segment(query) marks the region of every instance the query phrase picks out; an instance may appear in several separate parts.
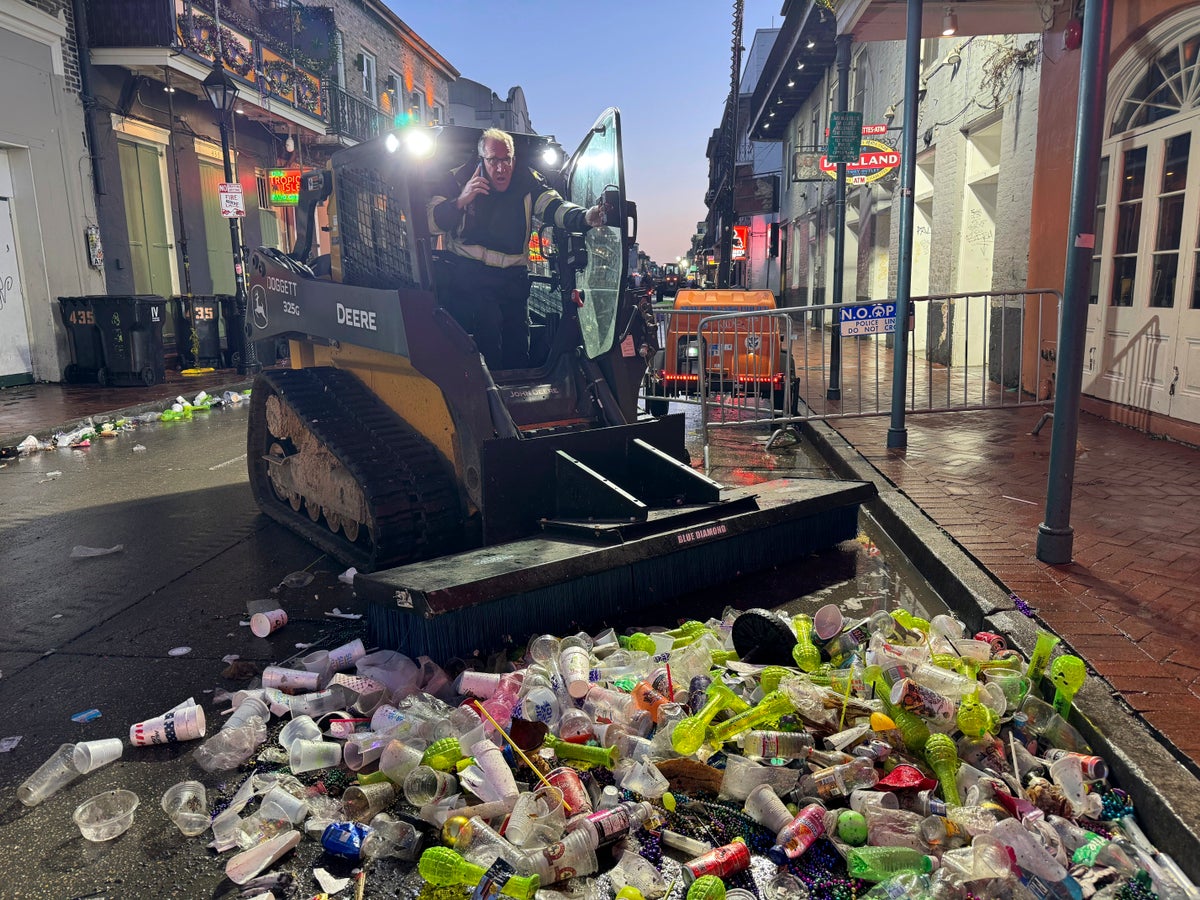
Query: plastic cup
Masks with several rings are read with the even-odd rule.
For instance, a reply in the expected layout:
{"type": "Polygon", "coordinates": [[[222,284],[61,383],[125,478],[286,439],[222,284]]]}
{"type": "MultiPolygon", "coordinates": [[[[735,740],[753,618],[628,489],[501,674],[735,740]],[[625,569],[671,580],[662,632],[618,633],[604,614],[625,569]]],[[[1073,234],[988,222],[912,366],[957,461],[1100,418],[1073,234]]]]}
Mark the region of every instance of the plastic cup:
{"type": "Polygon", "coordinates": [[[369,732],[357,733],[343,745],[343,760],[348,768],[352,771],[359,771],[369,764],[379,759],[385,747],[392,740],[389,736],[369,732]]]}
{"type": "Polygon", "coordinates": [[[967,639],[952,641],[954,649],[966,659],[984,662],[991,658],[993,647],[989,642],[967,639]]]}
{"type": "Polygon", "coordinates": [[[402,785],[408,774],[420,765],[426,745],[425,741],[392,739],[383,749],[379,759],[378,769],[394,783],[402,785]]]}
{"type": "Polygon", "coordinates": [[[352,785],[345,790],[342,798],[345,815],[352,821],[367,823],[376,815],[392,806],[396,801],[395,787],[389,782],[385,781],[371,784],[352,785]]]}
{"type": "Polygon", "coordinates": [[[204,832],[210,825],[206,788],[199,781],[184,781],[171,786],[163,795],[161,802],[162,809],[185,836],[194,837],[204,832]]]}
{"type": "Polygon", "coordinates": [[[205,716],[201,707],[193,705],[181,705],[160,716],[133,725],[130,729],[130,743],[136,746],[157,745],[198,739],[204,736],[206,729],[205,716]]]}
{"type": "Polygon", "coordinates": [[[663,876],[656,866],[637,853],[630,849],[621,854],[617,864],[609,873],[614,887],[620,890],[628,886],[635,888],[645,897],[659,897],[665,894],[668,886],[663,876]]]}
{"type": "Polygon", "coordinates": [[[849,798],[851,809],[856,812],[865,815],[868,808],[899,809],[899,800],[894,793],[861,788],[852,791],[849,798]]]}
{"type": "Polygon", "coordinates": [[[288,621],[288,617],[286,611],[280,608],[254,614],[250,620],[250,627],[253,634],[258,637],[264,638],[286,625],[288,621]]]}
{"type": "Polygon", "coordinates": [[[483,774],[493,796],[479,796],[484,801],[502,799],[506,797],[514,797],[519,793],[512,770],[506,760],[500,747],[487,740],[479,740],[471,746],[471,754],[474,758],[475,764],[483,774]]]}
{"type": "Polygon", "coordinates": [[[90,841],[99,842],[110,840],[125,832],[132,824],[135,811],[139,803],[137,795],[127,790],[111,790],[90,798],[76,808],[73,817],[84,838],[90,841]]]}
{"type": "Polygon", "coordinates": [[[318,740],[295,739],[289,747],[289,765],[294,774],[334,767],[341,762],[341,745],[335,743],[318,740]]]}
{"type": "Polygon", "coordinates": [[[437,770],[425,765],[419,765],[408,773],[403,782],[403,792],[407,801],[414,806],[421,807],[442,800],[458,790],[458,780],[448,773],[437,770]]]}
{"type": "Polygon", "coordinates": [[[578,771],[568,766],[562,766],[551,771],[546,775],[546,780],[560,791],[563,797],[566,815],[573,816],[582,814],[590,814],[593,810],[591,798],[583,784],[578,771]]]}
{"type": "Polygon", "coordinates": [[[320,717],[339,710],[343,700],[342,691],[324,690],[298,695],[290,698],[288,705],[292,716],[306,715],[320,717]]]}
{"type": "Polygon", "coordinates": [[[500,682],[500,674],[465,670],[458,677],[454,685],[455,692],[461,696],[471,696],[481,699],[489,699],[495,694],[500,682]]]}
{"type": "Polygon", "coordinates": [[[513,807],[505,831],[505,838],[518,847],[541,846],[561,840],[566,822],[561,791],[554,787],[542,785],[536,790],[522,793],[513,807]]]}
{"type": "Polygon", "coordinates": [[[1029,692],[1032,683],[1031,679],[1020,673],[993,671],[985,673],[985,683],[999,685],[1004,695],[1007,713],[1015,712],[1029,692]]]}
{"type": "Polygon", "coordinates": [[[294,741],[301,739],[312,741],[322,741],[322,734],[320,729],[309,715],[301,715],[295,717],[282,728],[278,736],[278,743],[289,752],[294,741]]]}
{"type": "Polygon", "coordinates": [[[550,845],[534,858],[533,863],[543,885],[554,884],[571,878],[591,875],[598,870],[599,864],[596,854],[590,843],[588,829],[582,828],[566,834],[562,841],[550,845]]]}
{"type": "Polygon", "coordinates": [[[26,806],[35,806],[51,796],[79,776],[81,772],[74,766],[76,744],[67,743],[62,745],[28,778],[17,788],[17,797],[26,806]]]}
{"type": "Polygon", "coordinates": [[[813,617],[814,633],[819,640],[823,642],[830,641],[840,633],[844,624],[844,617],[839,607],[834,604],[827,604],[816,611],[813,617]]]}
{"type": "MultiPolygon", "coordinates": [[[[728,757],[720,789],[720,798],[745,801],[753,789],[761,785],[771,785],[772,769],[755,763],[740,756],[734,755],[728,757]]],[[[794,784],[794,772],[792,780],[794,784]]]]}
{"type": "Polygon", "coordinates": [[[269,723],[271,716],[270,707],[259,698],[249,697],[242,700],[233,711],[223,725],[222,730],[239,727],[246,724],[251,717],[258,717],[265,724],[269,723]]]}
{"type": "Polygon", "coordinates": [[[79,743],[75,745],[74,764],[79,773],[84,774],[91,772],[119,758],[123,752],[123,741],[118,738],[112,738],[79,743]]]}
{"type": "Polygon", "coordinates": [[[370,715],[388,699],[389,693],[388,686],[379,681],[363,676],[340,673],[335,675],[328,681],[328,687],[341,691],[353,710],[364,715],[370,715]]]}
{"type": "Polygon", "coordinates": [[[305,798],[297,796],[278,784],[264,795],[260,805],[260,812],[263,817],[281,820],[285,819],[293,824],[299,824],[308,816],[311,810],[305,798]]]}
{"type": "Polygon", "coordinates": [[[767,784],[760,784],[750,791],[744,802],[744,810],[752,819],[773,834],[777,833],[792,819],[792,815],[771,786],[767,784]]]}
{"type": "Polygon", "coordinates": [[[590,669],[590,651],[582,645],[573,645],[563,648],[560,655],[559,664],[563,679],[571,697],[577,700],[581,699],[587,694],[590,687],[589,673],[590,669]]]}
{"type": "Polygon", "coordinates": [[[317,691],[319,683],[319,673],[302,670],[271,666],[265,669],[262,674],[262,683],[264,687],[311,692],[317,691]]]}
{"type": "Polygon", "coordinates": [[[353,667],[357,661],[366,655],[365,648],[361,639],[356,639],[348,643],[329,651],[329,668],[334,671],[340,671],[353,667]]]}

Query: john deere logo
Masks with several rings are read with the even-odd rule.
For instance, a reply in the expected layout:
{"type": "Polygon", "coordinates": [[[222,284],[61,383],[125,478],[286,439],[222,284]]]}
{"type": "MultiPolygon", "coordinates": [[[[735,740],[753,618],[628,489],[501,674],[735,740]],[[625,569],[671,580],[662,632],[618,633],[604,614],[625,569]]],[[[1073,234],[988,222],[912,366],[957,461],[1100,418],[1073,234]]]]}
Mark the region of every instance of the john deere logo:
{"type": "Polygon", "coordinates": [[[265,292],[262,286],[257,284],[252,287],[251,292],[252,320],[256,328],[263,329],[267,328],[268,324],[268,319],[265,301],[265,292]]]}

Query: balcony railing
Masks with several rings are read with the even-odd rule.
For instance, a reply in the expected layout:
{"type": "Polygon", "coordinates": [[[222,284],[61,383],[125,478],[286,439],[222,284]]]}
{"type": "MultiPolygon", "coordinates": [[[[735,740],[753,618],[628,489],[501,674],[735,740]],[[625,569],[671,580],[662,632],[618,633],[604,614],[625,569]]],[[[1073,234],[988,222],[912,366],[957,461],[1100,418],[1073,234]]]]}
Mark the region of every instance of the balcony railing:
{"type": "Polygon", "coordinates": [[[325,107],[328,111],[328,118],[331,133],[345,136],[360,142],[376,137],[389,129],[392,123],[392,116],[378,109],[362,97],[353,95],[333,83],[325,83],[325,107]]]}
{"type": "Polygon", "coordinates": [[[269,41],[222,21],[219,32],[215,18],[198,3],[187,0],[89,0],[87,8],[90,43],[96,48],[168,47],[180,49],[186,54],[210,64],[216,59],[219,45],[224,67],[264,97],[283,102],[318,119],[327,119],[321,77],[314,71],[293,63],[283,42],[269,41]]]}

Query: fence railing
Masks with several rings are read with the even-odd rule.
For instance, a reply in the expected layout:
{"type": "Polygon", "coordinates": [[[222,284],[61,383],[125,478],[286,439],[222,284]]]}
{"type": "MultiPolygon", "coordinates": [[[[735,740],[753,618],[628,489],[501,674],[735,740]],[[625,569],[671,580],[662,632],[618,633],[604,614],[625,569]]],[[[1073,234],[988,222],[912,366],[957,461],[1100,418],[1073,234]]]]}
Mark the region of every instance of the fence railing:
{"type": "MultiPolygon", "coordinates": [[[[818,305],[752,312],[716,313],[697,320],[697,312],[659,311],[660,344],[664,349],[662,367],[648,376],[647,397],[652,412],[670,401],[699,403],[706,444],[711,428],[764,424],[779,427],[802,421],[892,414],[894,356],[895,302],[890,300],[862,304],[818,305]]],[[[1061,295],[1051,290],[948,294],[911,298],[907,358],[904,368],[906,413],[1000,408],[1048,404],[1053,397],[1053,362],[1061,295]]]]}

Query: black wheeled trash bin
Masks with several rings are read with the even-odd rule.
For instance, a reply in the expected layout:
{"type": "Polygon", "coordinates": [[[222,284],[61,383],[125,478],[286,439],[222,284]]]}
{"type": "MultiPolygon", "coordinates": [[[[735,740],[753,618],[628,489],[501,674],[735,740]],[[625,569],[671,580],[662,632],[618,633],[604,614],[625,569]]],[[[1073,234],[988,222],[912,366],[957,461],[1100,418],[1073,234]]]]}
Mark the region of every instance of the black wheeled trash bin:
{"type": "Polygon", "coordinates": [[[60,312],[69,340],[71,363],[64,369],[64,381],[68,383],[95,382],[99,370],[105,366],[103,340],[99,329],[96,325],[92,296],[77,297],[59,297],[60,312]]]}
{"type": "MultiPolygon", "coordinates": [[[[166,307],[165,299],[157,295],[93,295],[79,298],[60,298],[64,322],[72,336],[72,353],[76,354],[82,341],[94,341],[95,337],[84,329],[91,328],[98,332],[101,351],[99,365],[85,370],[81,364],[72,374],[82,376],[85,371],[101,385],[154,385],[165,381],[165,368],[162,332],[166,307]]],[[[94,343],[89,350],[89,362],[94,362],[94,343]]],[[[79,359],[73,355],[74,362],[79,364],[79,359]]]]}
{"type": "Polygon", "coordinates": [[[176,345],[183,368],[206,367],[224,368],[228,362],[229,352],[224,340],[224,333],[228,327],[224,298],[220,295],[177,295],[170,300],[175,327],[176,345]]]}

